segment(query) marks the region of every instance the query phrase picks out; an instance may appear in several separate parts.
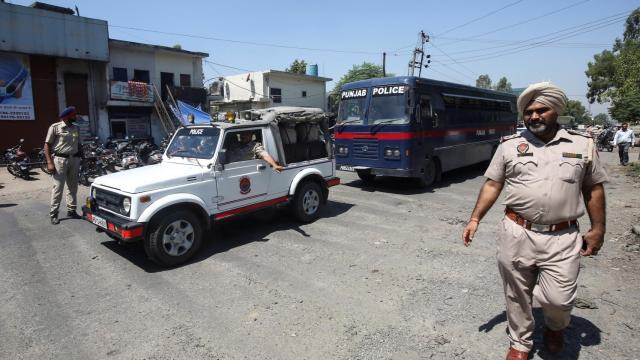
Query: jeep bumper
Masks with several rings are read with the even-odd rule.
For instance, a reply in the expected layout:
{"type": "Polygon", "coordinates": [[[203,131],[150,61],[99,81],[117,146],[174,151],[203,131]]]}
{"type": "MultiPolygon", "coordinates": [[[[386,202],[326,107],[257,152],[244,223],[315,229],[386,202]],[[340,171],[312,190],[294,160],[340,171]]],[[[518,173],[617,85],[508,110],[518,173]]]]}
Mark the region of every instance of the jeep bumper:
{"type": "Polygon", "coordinates": [[[96,231],[106,233],[113,238],[127,242],[133,242],[144,238],[145,228],[146,223],[130,222],[98,209],[93,210],[87,206],[82,206],[83,218],[96,226],[96,231]]]}

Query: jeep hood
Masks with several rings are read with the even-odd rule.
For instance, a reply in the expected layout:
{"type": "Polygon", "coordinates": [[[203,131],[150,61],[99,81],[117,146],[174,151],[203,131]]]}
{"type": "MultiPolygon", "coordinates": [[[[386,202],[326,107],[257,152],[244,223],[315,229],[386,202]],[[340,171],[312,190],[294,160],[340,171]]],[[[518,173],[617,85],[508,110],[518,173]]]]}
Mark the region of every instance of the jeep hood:
{"type": "Polygon", "coordinates": [[[199,166],[184,164],[165,162],[162,163],[118,172],[99,177],[95,179],[94,184],[123,191],[129,193],[137,193],[144,192],[201,181],[203,177],[203,169],[199,166]]]}

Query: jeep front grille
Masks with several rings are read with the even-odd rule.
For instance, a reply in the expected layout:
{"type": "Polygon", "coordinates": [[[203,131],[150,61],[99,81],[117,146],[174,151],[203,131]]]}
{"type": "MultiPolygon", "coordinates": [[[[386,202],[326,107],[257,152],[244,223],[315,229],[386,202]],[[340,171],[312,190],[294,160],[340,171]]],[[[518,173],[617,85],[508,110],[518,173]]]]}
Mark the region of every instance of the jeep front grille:
{"type": "Polygon", "coordinates": [[[120,213],[121,205],[124,196],[97,188],[96,189],[95,196],[94,200],[99,207],[112,211],[119,214],[120,213]]]}

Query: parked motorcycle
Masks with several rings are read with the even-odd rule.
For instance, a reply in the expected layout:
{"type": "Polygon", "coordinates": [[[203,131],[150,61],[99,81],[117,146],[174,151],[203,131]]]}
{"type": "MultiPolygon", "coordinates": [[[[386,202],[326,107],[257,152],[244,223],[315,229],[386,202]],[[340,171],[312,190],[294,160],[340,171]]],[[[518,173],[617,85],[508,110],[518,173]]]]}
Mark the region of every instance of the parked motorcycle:
{"type": "Polygon", "coordinates": [[[92,179],[107,174],[106,168],[103,162],[95,152],[88,152],[82,157],[78,173],[78,179],[79,183],[85,186],[89,186],[92,179]]]}
{"type": "Polygon", "coordinates": [[[6,149],[3,155],[3,159],[7,165],[7,169],[13,176],[22,178],[26,180],[30,180],[30,162],[29,158],[24,150],[23,152],[22,145],[25,139],[20,139],[19,144],[10,148],[6,149]]]}

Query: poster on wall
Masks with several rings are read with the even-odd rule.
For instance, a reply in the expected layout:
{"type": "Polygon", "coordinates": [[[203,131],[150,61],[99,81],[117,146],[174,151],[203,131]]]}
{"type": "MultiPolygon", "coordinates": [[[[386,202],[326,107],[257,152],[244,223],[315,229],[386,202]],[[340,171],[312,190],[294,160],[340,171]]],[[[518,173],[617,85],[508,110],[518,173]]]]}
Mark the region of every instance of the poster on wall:
{"type": "Polygon", "coordinates": [[[29,71],[30,70],[28,56],[9,53],[4,53],[0,52],[0,120],[35,120],[35,114],[33,102],[31,77],[29,71]]]}

